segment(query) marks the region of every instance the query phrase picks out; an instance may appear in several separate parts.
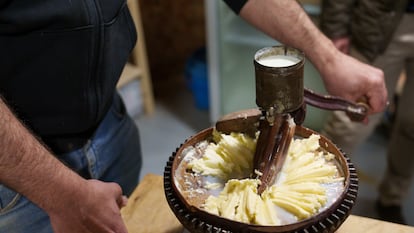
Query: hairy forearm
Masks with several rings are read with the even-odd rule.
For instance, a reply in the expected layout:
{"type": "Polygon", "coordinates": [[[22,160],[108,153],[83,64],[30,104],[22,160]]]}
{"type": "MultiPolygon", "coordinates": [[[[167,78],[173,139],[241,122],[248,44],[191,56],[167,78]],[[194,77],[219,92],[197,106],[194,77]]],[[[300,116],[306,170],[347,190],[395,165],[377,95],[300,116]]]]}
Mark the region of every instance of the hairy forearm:
{"type": "Polygon", "coordinates": [[[24,195],[39,206],[47,211],[53,211],[54,208],[59,208],[59,202],[55,199],[59,196],[70,195],[71,190],[78,190],[83,184],[84,180],[68,168],[53,156],[24,126],[13,114],[4,102],[0,98],[0,182],[24,195]]]}
{"type": "Polygon", "coordinates": [[[249,0],[240,12],[240,16],[253,25],[277,40],[284,44],[286,44],[304,51],[306,55],[319,70],[323,69],[324,66],[330,62],[338,51],[335,48],[331,41],[323,35],[310,19],[299,4],[293,0],[249,0]]]}

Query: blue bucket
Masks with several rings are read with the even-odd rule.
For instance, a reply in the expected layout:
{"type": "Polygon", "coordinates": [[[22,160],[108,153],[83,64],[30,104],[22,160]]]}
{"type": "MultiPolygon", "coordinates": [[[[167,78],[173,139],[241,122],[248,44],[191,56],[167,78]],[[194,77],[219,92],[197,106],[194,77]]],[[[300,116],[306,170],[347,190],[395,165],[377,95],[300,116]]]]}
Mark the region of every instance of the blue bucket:
{"type": "Polygon", "coordinates": [[[194,52],[188,60],[186,64],[185,74],[187,86],[191,91],[195,100],[196,107],[203,110],[207,110],[209,107],[209,95],[208,80],[206,56],[206,48],[200,48],[194,52]]]}

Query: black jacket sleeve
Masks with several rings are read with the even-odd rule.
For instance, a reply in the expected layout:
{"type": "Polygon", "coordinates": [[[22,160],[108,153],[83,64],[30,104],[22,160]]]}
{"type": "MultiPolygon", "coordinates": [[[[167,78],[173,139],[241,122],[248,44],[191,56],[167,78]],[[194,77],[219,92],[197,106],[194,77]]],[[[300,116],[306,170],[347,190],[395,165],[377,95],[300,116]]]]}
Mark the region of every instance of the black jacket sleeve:
{"type": "Polygon", "coordinates": [[[248,0],[222,0],[237,14],[239,14],[240,11],[245,4],[248,0]]]}

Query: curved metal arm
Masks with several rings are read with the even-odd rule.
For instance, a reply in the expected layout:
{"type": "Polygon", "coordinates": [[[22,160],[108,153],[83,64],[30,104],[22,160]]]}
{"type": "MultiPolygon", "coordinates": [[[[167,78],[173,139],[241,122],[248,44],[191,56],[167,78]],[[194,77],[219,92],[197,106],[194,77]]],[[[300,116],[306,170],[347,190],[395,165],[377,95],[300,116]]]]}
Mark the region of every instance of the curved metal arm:
{"type": "Polygon", "coordinates": [[[354,121],[361,121],[365,119],[367,115],[369,106],[364,103],[354,103],[339,97],[335,96],[325,95],[321,95],[316,93],[311,90],[304,88],[304,101],[308,104],[320,108],[328,110],[338,110],[346,112],[350,119],[354,121]]]}

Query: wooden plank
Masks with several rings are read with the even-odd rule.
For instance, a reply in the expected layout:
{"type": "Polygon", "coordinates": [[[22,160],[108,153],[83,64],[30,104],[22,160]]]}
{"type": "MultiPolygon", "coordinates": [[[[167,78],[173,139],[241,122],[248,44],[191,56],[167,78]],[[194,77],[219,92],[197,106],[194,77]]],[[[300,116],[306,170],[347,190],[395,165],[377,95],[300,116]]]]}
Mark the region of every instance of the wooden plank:
{"type": "Polygon", "coordinates": [[[122,209],[121,213],[127,227],[129,233],[183,233],[183,227],[177,219],[169,207],[164,195],[163,186],[163,181],[162,176],[150,174],[147,174],[143,179],[136,190],[132,194],[129,198],[127,206],[122,209]]]}
{"type": "Polygon", "coordinates": [[[365,217],[350,215],[336,233],[351,233],[349,232],[356,233],[414,233],[414,227],[403,225],[387,222],[382,221],[365,217]]]}
{"type": "Polygon", "coordinates": [[[120,79],[117,84],[117,88],[121,88],[125,85],[134,80],[139,80],[140,76],[141,76],[142,72],[140,68],[129,63],[127,63],[122,72],[120,79]]]}
{"type": "Polygon", "coordinates": [[[140,79],[140,83],[145,111],[148,114],[152,114],[155,107],[152,83],[148,61],[145,39],[144,31],[142,22],[140,4],[139,0],[128,0],[128,6],[130,10],[132,17],[134,21],[136,30],[139,37],[136,45],[131,54],[134,64],[140,68],[142,73],[140,79]]]}

